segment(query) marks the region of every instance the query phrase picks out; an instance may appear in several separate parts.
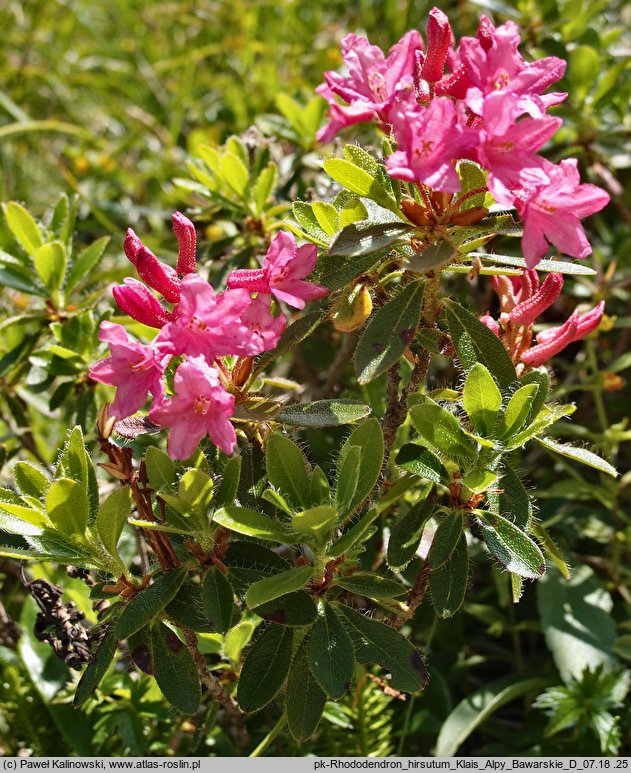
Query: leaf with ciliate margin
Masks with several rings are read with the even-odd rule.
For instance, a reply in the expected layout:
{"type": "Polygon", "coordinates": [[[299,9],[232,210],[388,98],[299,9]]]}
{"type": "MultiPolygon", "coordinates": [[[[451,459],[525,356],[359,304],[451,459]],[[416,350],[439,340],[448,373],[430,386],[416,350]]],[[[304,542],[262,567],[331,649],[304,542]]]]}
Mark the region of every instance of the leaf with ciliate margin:
{"type": "Polygon", "coordinates": [[[187,574],[186,570],[182,568],[160,576],[147,588],[139,592],[126,604],[118,622],[116,632],[119,639],[125,639],[143,627],[157,617],[166,606],[177,594],[187,574]]]}
{"type": "Polygon", "coordinates": [[[449,330],[460,361],[465,370],[470,370],[478,361],[486,366],[497,382],[501,391],[506,392],[517,378],[514,366],[506,350],[498,337],[493,333],[476,317],[459,304],[451,299],[444,299],[444,304],[449,330]]]}
{"type": "Polygon", "coordinates": [[[253,610],[255,614],[270,622],[293,627],[302,627],[310,625],[317,619],[317,608],[310,594],[305,590],[299,590],[284,595],[266,603],[258,606],[253,610]]]}
{"type": "Polygon", "coordinates": [[[428,246],[421,252],[416,252],[411,255],[405,263],[404,267],[406,271],[418,274],[424,274],[447,265],[454,257],[457,253],[457,250],[453,243],[446,239],[441,240],[428,246]]]}
{"type": "Polygon", "coordinates": [[[371,411],[370,407],[361,402],[352,400],[337,400],[333,399],[316,401],[311,403],[300,403],[283,406],[279,412],[274,416],[274,421],[291,426],[312,428],[336,426],[357,422],[367,417],[371,411]]]}
{"type": "Polygon", "coordinates": [[[73,707],[79,708],[93,695],[101,681],[107,672],[115,656],[118,642],[114,620],[109,625],[106,633],[92,659],[83,673],[77,685],[73,701],[73,707]]]}
{"type": "Polygon", "coordinates": [[[493,430],[502,402],[502,397],[494,378],[486,367],[480,363],[476,363],[469,371],[466,378],[463,391],[463,405],[476,430],[484,437],[488,437],[493,430]]]}
{"type": "Polygon", "coordinates": [[[205,615],[219,633],[225,634],[230,629],[234,607],[234,595],[232,587],[229,581],[217,567],[213,566],[207,572],[204,578],[202,591],[203,609],[205,615]]]}
{"type": "Polygon", "coordinates": [[[14,465],[13,472],[17,484],[22,493],[28,495],[38,498],[45,497],[50,487],[51,483],[50,479],[38,468],[28,462],[20,461],[14,465]]]}
{"type": "Polygon", "coordinates": [[[426,402],[413,407],[410,411],[412,422],[421,436],[435,448],[446,455],[455,459],[463,459],[470,460],[475,458],[477,454],[477,444],[463,428],[457,417],[427,397],[426,402]]]}
{"type": "Polygon", "coordinates": [[[145,454],[145,463],[147,475],[150,484],[154,491],[158,491],[163,488],[169,488],[175,480],[176,474],[176,465],[167,454],[156,447],[150,445],[145,454]]]}
{"type": "Polygon", "coordinates": [[[550,438],[537,438],[538,442],[547,449],[566,457],[582,463],[611,476],[615,478],[619,475],[616,469],[610,464],[595,454],[583,448],[561,443],[550,438]]]}
{"type": "Polygon", "coordinates": [[[387,551],[387,562],[389,567],[395,571],[400,571],[410,562],[416,553],[426,524],[434,511],[435,503],[425,500],[415,504],[411,509],[392,526],[387,551]]]}
{"type": "Polygon", "coordinates": [[[302,566],[292,568],[282,573],[254,582],[246,592],[246,602],[249,608],[252,609],[289,593],[302,589],[311,578],[313,571],[313,566],[302,566]]]}
{"type": "Polygon", "coordinates": [[[355,492],[349,503],[349,512],[354,511],[370,494],[379,477],[384,454],[384,444],[383,435],[379,421],[375,418],[369,418],[351,432],[341,449],[338,464],[340,470],[343,465],[347,454],[352,447],[357,447],[361,449],[359,470],[355,492]]]}
{"type": "Polygon", "coordinates": [[[537,544],[520,529],[510,521],[500,516],[487,511],[477,511],[484,539],[491,552],[503,567],[509,571],[522,577],[533,579],[537,579],[543,575],[546,567],[544,558],[537,544]]]}
{"type": "Polygon", "coordinates": [[[360,384],[367,384],[386,371],[397,362],[414,339],[419,322],[422,308],[424,283],[420,280],[408,284],[381,308],[374,312],[360,338],[355,353],[355,372],[360,384]]]}
{"type": "Polygon", "coordinates": [[[491,511],[500,515],[513,523],[522,530],[527,530],[532,520],[532,504],[529,496],[523,484],[516,473],[510,466],[506,465],[500,473],[499,491],[487,492],[487,499],[491,511]]]}
{"type": "MultiPolygon", "coordinates": [[[[544,259],[537,264],[537,270],[545,272],[556,272],[568,275],[594,276],[597,271],[583,263],[574,263],[558,260],[546,260],[544,259]]],[[[525,259],[521,257],[482,253],[477,253],[471,252],[468,257],[473,258],[479,257],[482,260],[490,261],[518,268],[527,268],[525,259]]]]}
{"type": "Polygon", "coordinates": [[[445,619],[454,615],[461,607],[464,602],[468,579],[468,550],[465,536],[462,532],[446,561],[432,569],[429,582],[432,604],[438,616],[445,619]]]}
{"type": "Polygon", "coordinates": [[[356,657],[358,661],[378,664],[390,672],[392,677],[390,687],[405,692],[416,692],[426,687],[428,676],[423,658],[418,650],[401,634],[389,626],[365,616],[347,606],[335,605],[352,639],[356,657]]]}
{"type": "Polygon", "coordinates": [[[222,472],[221,482],[218,487],[215,498],[215,502],[218,507],[229,505],[235,500],[238,489],[241,470],[242,456],[233,456],[226,464],[222,472]]]}
{"type": "Polygon", "coordinates": [[[312,628],[309,637],[307,653],[309,665],[315,679],[322,689],[332,698],[338,700],[349,689],[354,669],[354,654],[352,641],[333,607],[323,601],[319,610],[319,616],[312,628]]]}
{"type": "Polygon", "coordinates": [[[448,561],[449,561],[459,541],[463,534],[463,519],[461,514],[457,512],[451,512],[441,521],[437,528],[433,538],[431,547],[429,551],[427,560],[433,572],[448,561]]]}
{"type": "Polygon", "coordinates": [[[48,515],[55,528],[66,535],[82,538],[85,534],[88,522],[89,506],[88,498],[84,488],[80,482],[66,478],[59,478],[52,484],[46,497],[46,507],[48,515]]]}
{"type": "Polygon", "coordinates": [[[392,222],[376,223],[369,221],[352,223],[342,229],[330,245],[328,253],[329,257],[342,257],[355,258],[372,254],[393,246],[406,234],[413,230],[411,225],[401,222],[392,222]]]}
{"type": "Polygon", "coordinates": [[[201,688],[199,676],[191,654],[175,632],[160,621],[153,629],[152,638],[154,665],[154,673],[157,684],[163,695],[175,709],[185,714],[195,714],[199,706],[201,698],[201,688]]]}
{"type": "Polygon", "coordinates": [[[118,556],[117,547],[120,536],[131,511],[131,492],[128,486],[116,490],[109,495],[99,509],[96,520],[96,530],[105,549],[114,557],[118,556]]]}
{"type": "Polygon", "coordinates": [[[351,506],[357,488],[362,449],[358,446],[350,446],[347,450],[342,461],[339,466],[335,496],[335,504],[341,516],[343,516],[351,510],[351,506]]]}
{"type": "Polygon", "coordinates": [[[21,205],[16,202],[12,201],[2,205],[6,221],[9,228],[13,235],[26,252],[32,257],[36,256],[37,251],[43,244],[42,236],[38,226],[31,214],[21,205]]]}
{"type": "Polygon", "coordinates": [[[268,437],[265,448],[266,467],[269,481],[295,508],[309,508],[309,480],[307,472],[307,462],[300,448],[291,440],[279,432],[275,432],[268,437]]]}
{"type": "Polygon", "coordinates": [[[542,409],[547,399],[550,388],[550,381],[546,368],[542,368],[531,371],[520,378],[519,382],[522,386],[530,384],[537,384],[539,388],[538,392],[534,395],[532,400],[529,414],[527,418],[527,423],[532,422],[542,409]]]}
{"type": "Polygon", "coordinates": [[[363,197],[370,198],[381,206],[398,214],[398,210],[396,201],[389,190],[385,187],[386,177],[366,171],[365,164],[359,166],[347,159],[332,158],[324,162],[323,167],[325,172],[351,192],[363,197]]]}
{"type": "Polygon", "coordinates": [[[521,431],[532,412],[533,401],[538,394],[540,388],[538,384],[532,383],[520,387],[512,396],[507,406],[504,414],[502,418],[499,422],[500,430],[499,434],[502,439],[509,438],[521,431]]]}
{"type": "Polygon", "coordinates": [[[288,675],[292,658],[293,630],[289,627],[270,624],[256,640],[246,655],[237,689],[237,700],[243,710],[249,712],[257,711],[269,703],[281,689],[288,675]]]}
{"type": "Polygon", "coordinates": [[[308,740],[315,732],[319,723],[326,701],[326,694],[318,684],[310,668],[307,654],[308,640],[304,640],[293,662],[288,676],[285,701],[288,727],[292,736],[299,742],[308,740]]]}
{"type": "Polygon", "coordinates": [[[277,542],[283,544],[291,544],[293,540],[292,535],[286,531],[280,523],[263,514],[245,507],[228,506],[214,512],[213,522],[239,534],[277,542]]]}
{"type": "Polygon", "coordinates": [[[406,594],[407,590],[403,585],[394,580],[382,577],[371,572],[358,572],[352,575],[336,577],[333,584],[358,595],[376,599],[383,598],[395,598],[406,594]]]}
{"type": "Polygon", "coordinates": [[[395,463],[404,470],[418,475],[435,483],[445,482],[449,480],[449,474],[440,460],[435,454],[428,449],[415,443],[406,443],[401,448],[395,459],[395,463]]]}
{"type": "Polygon", "coordinates": [[[328,556],[332,558],[336,558],[348,552],[359,542],[364,539],[369,532],[374,529],[373,523],[379,516],[379,511],[377,507],[374,507],[369,510],[330,547],[327,552],[328,556]]]}

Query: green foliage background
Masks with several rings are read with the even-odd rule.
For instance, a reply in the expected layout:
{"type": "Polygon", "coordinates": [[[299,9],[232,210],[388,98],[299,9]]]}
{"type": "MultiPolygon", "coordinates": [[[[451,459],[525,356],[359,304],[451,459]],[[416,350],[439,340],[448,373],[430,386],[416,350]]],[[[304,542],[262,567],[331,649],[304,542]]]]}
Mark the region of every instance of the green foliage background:
{"type": "MultiPolygon", "coordinates": [[[[419,609],[411,636],[430,657],[432,682],[422,696],[403,701],[384,693],[370,672],[361,676],[353,693],[338,704],[329,703],[316,739],[300,746],[283,733],[268,748],[270,754],[569,754],[630,753],[631,712],[627,695],[631,643],[630,428],[628,424],[630,351],[631,157],[631,11],[625,2],[527,0],[511,5],[491,0],[442,4],[458,34],[473,34],[481,12],[518,21],[529,56],[558,55],[570,61],[562,88],[571,95],[558,112],[566,122],[549,154],[553,161],[571,154],[579,158],[584,179],[607,187],[613,204],[590,224],[598,246],[591,260],[597,277],[566,284],[566,310],[558,303],[558,320],[590,293],[606,300],[611,330],[556,359],[556,398],[577,403],[577,411],[563,433],[600,451],[622,471],[615,480],[535,448],[522,457],[520,467],[542,506],[538,515],[576,569],[569,584],[552,569],[541,584],[529,584],[520,605],[512,606],[506,578],[478,555],[463,613],[440,622],[427,602],[419,609]]],[[[410,27],[424,28],[429,3],[328,0],[253,2],[247,0],[184,2],[61,0],[7,0],[0,9],[0,199],[21,201],[39,218],[56,203],[61,192],[77,194],[80,248],[107,234],[112,237],[102,264],[80,288],[89,294],[128,274],[121,248],[125,228],[131,224],[159,254],[173,255],[175,243],[164,227],[172,210],[190,208],[197,223],[206,225],[201,259],[219,276],[231,259],[242,260],[254,248],[243,210],[201,195],[190,182],[187,164],[202,143],[219,144],[254,125],[269,141],[282,171],[274,201],[280,207],[311,187],[332,196],[315,163],[324,152],[307,133],[299,134],[289,97],[306,106],[324,71],[340,65],[339,40],[347,32],[363,33],[386,50],[410,27]]],[[[24,593],[14,563],[0,562],[1,601],[8,620],[0,619],[0,753],[67,754],[240,754],[231,736],[214,723],[215,706],[193,722],[176,717],[150,679],[121,669],[109,672],[98,696],[80,713],[71,708],[70,671],[31,635],[35,609],[24,593]],[[18,622],[23,633],[16,650],[12,645],[8,618],[18,622]]],[[[92,433],[95,417],[94,388],[85,381],[86,361],[69,370],[72,387],[61,392],[53,409],[32,372],[24,384],[10,378],[11,361],[1,359],[0,418],[2,476],[8,478],[16,454],[50,465],[56,458],[68,425],[77,422],[92,433]]],[[[329,330],[310,338],[291,375],[306,380],[328,367],[340,338],[329,330]]],[[[305,433],[313,462],[329,470],[341,433],[305,433]]],[[[31,572],[67,588],[68,597],[85,610],[92,608],[84,585],[56,569],[39,567],[31,572]]],[[[490,283],[457,281],[451,291],[464,303],[483,312],[490,302],[490,283]]],[[[278,718],[269,707],[248,723],[254,745],[266,736],[278,718]]],[[[0,292],[4,321],[28,308],[28,298],[9,289],[0,292]]],[[[22,333],[0,320],[0,358],[14,351],[22,333]]],[[[10,251],[11,236],[1,220],[0,248],[10,251]]],[[[434,388],[450,380],[447,370],[432,373],[434,388]]],[[[376,400],[365,387],[361,398],[376,400]]]]}

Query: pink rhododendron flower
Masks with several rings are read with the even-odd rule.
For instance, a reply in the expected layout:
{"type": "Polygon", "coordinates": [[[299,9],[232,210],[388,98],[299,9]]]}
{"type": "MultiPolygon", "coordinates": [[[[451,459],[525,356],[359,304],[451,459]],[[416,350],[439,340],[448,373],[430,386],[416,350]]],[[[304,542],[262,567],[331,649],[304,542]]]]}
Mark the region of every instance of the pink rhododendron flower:
{"type": "Polygon", "coordinates": [[[177,369],[174,380],[175,395],[159,404],[154,404],[150,412],[150,419],[158,425],[170,428],[168,443],[168,452],[173,459],[186,459],[192,455],[203,437],[208,435],[213,443],[225,454],[231,454],[236,443],[236,433],[230,421],[233,412],[235,397],[227,392],[221,383],[217,370],[209,365],[202,357],[188,357],[177,369]]]}
{"type": "Polygon", "coordinates": [[[137,321],[154,328],[161,328],[173,319],[171,312],[167,311],[144,284],[132,278],[125,278],[123,286],[116,286],[112,287],[112,293],[119,307],[131,317],[137,321]]]}
{"type": "Polygon", "coordinates": [[[329,293],[328,289],[310,282],[303,281],[314,269],[317,258],[317,246],[310,244],[297,247],[293,234],[281,230],[272,241],[264,259],[261,269],[233,271],[227,278],[227,288],[243,288],[253,292],[269,294],[295,308],[302,309],[307,302],[323,298],[329,293]]]}
{"type": "Polygon", "coordinates": [[[94,380],[117,388],[115,400],[110,413],[120,419],[128,417],[140,409],[145,404],[149,391],[158,401],[163,398],[164,390],[162,381],[167,359],[152,347],[144,345],[129,338],[124,328],[120,325],[104,321],[100,325],[99,340],[108,342],[111,355],[99,361],[90,368],[90,377],[94,380]]]}
{"type": "Polygon", "coordinates": [[[275,317],[270,310],[270,296],[260,293],[241,316],[242,323],[246,325],[252,333],[260,339],[260,351],[268,351],[275,348],[286,325],[286,320],[283,314],[275,317]]]}
{"type": "Polygon", "coordinates": [[[377,46],[371,45],[366,38],[350,34],[342,40],[341,49],[348,76],[333,71],[325,72],[325,82],[318,87],[317,91],[330,102],[331,119],[328,125],[321,129],[317,137],[320,142],[328,142],[340,129],[357,122],[369,120],[376,117],[383,123],[388,122],[387,111],[398,96],[405,96],[406,92],[411,92],[414,63],[414,52],[422,48],[422,41],[418,32],[410,30],[390,51],[387,58],[377,46]],[[335,99],[335,94],[349,103],[349,107],[339,105],[335,99]]]}
{"type": "Polygon", "coordinates": [[[405,180],[422,182],[438,191],[455,192],[460,189],[460,180],[452,162],[466,155],[476,141],[475,133],[466,130],[458,123],[458,110],[451,100],[441,98],[433,100],[428,107],[395,105],[390,114],[394,132],[399,149],[386,158],[387,172],[393,177],[405,180]]]}
{"type": "Polygon", "coordinates": [[[535,189],[527,189],[517,193],[515,202],[520,215],[524,223],[524,233],[522,239],[522,250],[528,266],[534,268],[547,251],[549,242],[568,255],[582,259],[591,253],[591,249],[579,219],[601,210],[609,201],[609,195],[599,187],[589,184],[581,184],[576,159],[565,159],[557,166],[545,161],[543,167],[550,182],[535,189]]]}
{"type": "Polygon", "coordinates": [[[209,283],[197,274],[189,274],[181,280],[181,298],[173,313],[173,321],[163,327],[155,342],[162,351],[175,355],[204,356],[210,363],[218,356],[231,354],[245,356],[258,354],[261,350],[260,339],[241,319],[241,314],[250,306],[251,298],[246,290],[229,290],[221,294],[217,295],[209,283]]]}
{"type": "Polygon", "coordinates": [[[185,216],[179,212],[175,212],[171,217],[173,230],[178,242],[178,256],[176,268],[177,274],[182,275],[196,272],[196,232],[194,224],[185,216]]]}

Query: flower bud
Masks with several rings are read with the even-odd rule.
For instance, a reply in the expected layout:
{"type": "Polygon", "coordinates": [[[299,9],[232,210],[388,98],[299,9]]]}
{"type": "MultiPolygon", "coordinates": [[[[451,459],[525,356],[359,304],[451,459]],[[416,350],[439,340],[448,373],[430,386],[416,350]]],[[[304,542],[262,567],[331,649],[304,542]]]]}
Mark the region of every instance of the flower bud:
{"type": "Polygon", "coordinates": [[[436,220],[432,212],[412,199],[402,199],[400,206],[401,211],[409,221],[418,226],[424,228],[430,228],[436,225],[436,220]]]}
{"type": "Polygon", "coordinates": [[[180,282],[176,272],[173,268],[163,263],[147,248],[142,243],[136,254],[136,268],[140,277],[149,287],[158,291],[169,303],[178,303],[180,299],[180,282]]]}
{"type": "Polygon", "coordinates": [[[181,212],[176,212],[171,217],[173,230],[177,240],[179,249],[178,258],[176,268],[177,274],[182,275],[196,272],[196,232],[194,224],[185,216],[181,212]]]}
{"type": "Polygon", "coordinates": [[[559,273],[549,273],[540,288],[530,297],[516,305],[510,314],[511,321],[518,324],[529,326],[533,324],[537,317],[552,305],[558,299],[563,287],[563,276],[559,273]]]}
{"type": "Polygon", "coordinates": [[[454,40],[453,33],[448,18],[441,10],[435,7],[430,11],[427,29],[427,53],[420,74],[422,79],[432,83],[439,81],[442,77],[449,50],[454,40]]]}
{"type": "Polygon", "coordinates": [[[484,51],[488,52],[492,46],[493,38],[496,29],[487,16],[482,16],[480,20],[477,32],[476,37],[484,51]]]}
{"type": "Polygon", "coordinates": [[[161,328],[172,320],[172,315],[166,310],[162,306],[145,285],[132,278],[125,278],[124,285],[113,287],[112,292],[119,307],[131,317],[137,321],[154,328],[161,328]]]}
{"type": "Polygon", "coordinates": [[[227,278],[226,283],[227,288],[232,289],[237,289],[242,288],[252,292],[270,293],[270,287],[266,269],[263,268],[259,269],[246,269],[236,270],[230,273],[227,278]]]}
{"type": "Polygon", "coordinates": [[[135,266],[137,261],[137,256],[138,252],[143,245],[140,239],[131,228],[128,228],[124,242],[124,250],[127,257],[131,263],[135,266]]]}
{"type": "Polygon", "coordinates": [[[499,325],[495,319],[491,316],[489,311],[487,311],[486,314],[480,317],[480,322],[481,322],[498,337],[500,337],[500,329],[499,325]]]}
{"type": "MultiPolygon", "coordinates": [[[[538,367],[546,362],[565,348],[570,343],[578,339],[576,337],[578,326],[578,313],[575,311],[566,322],[563,326],[546,331],[547,335],[546,340],[531,348],[522,354],[521,359],[524,363],[532,367],[538,367]]],[[[539,342],[539,335],[537,339],[539,342]]]]}

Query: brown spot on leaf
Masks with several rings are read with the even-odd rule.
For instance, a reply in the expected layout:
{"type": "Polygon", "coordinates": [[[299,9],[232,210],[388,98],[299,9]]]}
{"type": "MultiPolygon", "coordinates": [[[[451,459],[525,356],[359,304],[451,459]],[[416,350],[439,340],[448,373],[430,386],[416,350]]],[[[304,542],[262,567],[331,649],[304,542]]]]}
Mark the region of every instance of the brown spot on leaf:
{"type": "Polygon", "coordinates": [[[385,349],[385,344],[379,341],[374,341],[372,344],[372,348],[375,352],[380,353],[384,351],[385,349]]]}
{"type": "Polygon", "coordinates": [[[154,675],[154,667],[152,653],[147,643],[142,642],[131,650],[130,655],[133,662],[139,670],[149,675],[154,675]]]}
{"type": "Polygon", "coordinates": [[[410,655],[410,663],[413,669],[420,675],[423,689],[426,686],[429,679],[426,667],[423,658],[416,648],[410,655]]]}
{"type": "Polygon", "coordinates": [[[286,614],[284,609],[279,608],[274,610],[273,610],[268,613],[262,614],[262,617],[267,620],[274,623],[283,624],[286,622],[286,614]]]}
{"type": "Polygon", "coordinates": [[[411,342],[413,340],[415,331],[414,328],[405,328],[399,331],[399,337],[401,342],[407,347],[411,342]]]}
{"type": "Polygon", "coordinates": [[[184,646],[176,634],[170,631],[165,637],[166,644],[169,650],[175,654],[178,654],[184,646]]]}

